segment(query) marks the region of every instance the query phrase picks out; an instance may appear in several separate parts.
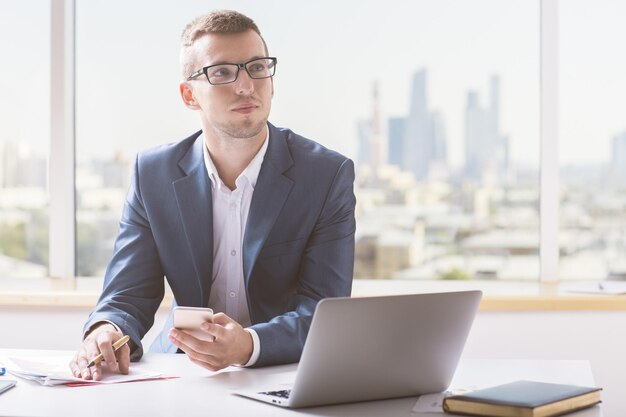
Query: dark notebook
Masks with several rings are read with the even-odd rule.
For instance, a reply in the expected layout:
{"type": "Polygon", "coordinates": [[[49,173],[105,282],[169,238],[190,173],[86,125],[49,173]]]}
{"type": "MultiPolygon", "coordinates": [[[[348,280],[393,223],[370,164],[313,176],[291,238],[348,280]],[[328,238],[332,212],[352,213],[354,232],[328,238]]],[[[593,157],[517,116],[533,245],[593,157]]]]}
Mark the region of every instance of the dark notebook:
{"type": "Polygon", "coordinates": [[[595,405],[600,402],[600,388],[548,383],[529,381],[517,381],[464,394],[447,397],[443,404],[444,411],[452,413],[485,416],[520,417],[546,417],[559,415],[595,405]]]}

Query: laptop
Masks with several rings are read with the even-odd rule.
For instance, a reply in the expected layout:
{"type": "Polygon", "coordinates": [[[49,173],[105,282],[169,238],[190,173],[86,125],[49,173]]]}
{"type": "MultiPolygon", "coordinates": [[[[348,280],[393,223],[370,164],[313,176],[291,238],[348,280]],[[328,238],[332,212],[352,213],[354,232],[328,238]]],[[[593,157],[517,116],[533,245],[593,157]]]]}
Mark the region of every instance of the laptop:
{"type": "Polygon", "coordinates": [[[448,388],[454,374],[482,296],[482,291],[453,292],[359,298],[324,298],[317,306],[292,387],[271,387],[251,392],[234,392],[236,394],[283,407],[296,408],[412,396],[443,391],[448,388]]]}

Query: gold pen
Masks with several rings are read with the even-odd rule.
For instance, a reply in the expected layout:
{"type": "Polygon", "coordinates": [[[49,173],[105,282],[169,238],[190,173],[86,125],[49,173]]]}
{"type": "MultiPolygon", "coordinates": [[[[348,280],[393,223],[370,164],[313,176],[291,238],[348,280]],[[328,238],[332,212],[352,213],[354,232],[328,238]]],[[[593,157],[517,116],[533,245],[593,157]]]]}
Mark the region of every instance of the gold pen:
{"type": "MultiPolygon", "coordinates": [[[[113,348],[114,352],[121,348],[124,345],[131,339],[128,335],[125,335],[113,344],[113,348]]],[[[104,358],[103,354],[100,354],[92,360],[87,366],[87,368],[89,368],[95,365],[100,363],[104,358]]]]}

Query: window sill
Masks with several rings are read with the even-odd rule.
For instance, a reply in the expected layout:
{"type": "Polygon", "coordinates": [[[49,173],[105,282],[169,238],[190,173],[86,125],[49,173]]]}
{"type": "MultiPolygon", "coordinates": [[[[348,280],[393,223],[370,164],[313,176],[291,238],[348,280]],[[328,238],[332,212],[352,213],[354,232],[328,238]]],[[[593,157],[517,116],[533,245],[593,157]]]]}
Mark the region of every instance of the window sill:
{"type": "MultiPolygon", "coordinates": [[[[560,284],[487,281],[416,281],[394,280],[355,280],[353,286],[353,296],[357,297],[383,295],[393,295],[426,292],[453,291],[479,289],[484,293],[480,307],[480,311],[547,311],[586,310],[619,311],[626,310],[626,295],[585,294],[567,293],[560,284]]],[[[81,278],[74,280],[54,279],[42,279],[0,280],[0,307],[59,307],[90,308],[95,305],[102,287],[102,280],[93,278],[81,278]]],[[[168,290],[160,307],[166,309],[171,305],[173,296],[168,290]]]]}

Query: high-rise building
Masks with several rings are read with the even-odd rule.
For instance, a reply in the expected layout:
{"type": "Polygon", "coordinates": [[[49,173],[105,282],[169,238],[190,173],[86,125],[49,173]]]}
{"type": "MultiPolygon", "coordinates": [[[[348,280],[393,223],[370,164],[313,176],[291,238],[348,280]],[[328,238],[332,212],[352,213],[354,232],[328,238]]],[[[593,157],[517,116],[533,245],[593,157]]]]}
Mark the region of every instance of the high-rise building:
{"type": "Polygon", "coordinates": [[[47,179],[47,163],[46,158],[33,154],[27,145],[9,141],[0,146],[0,188],[30,187],[45,188],[47,179]]]}
{"type": "Polygon", "coordinates": [[[404,152],[402,168],[414,173],[416,179],[420,180],[426,177],[428,172],[429,154],[428,150],[430,141],[429,132],[426,97],[427,93],[426,88],[426,70],[422,69],[414,74],[411,88],[409,113],[405,125],[404,147],[404,152]]]}
{"type": "Polygon", "coordinates": [[[386,141],[381,128],[380,117],[380,104],[378,83],[374,80],[372,92],[372,110],[369,119],[360,120],[357,124],[358,156],[358,163],[371,166],[376,174],[381,165],[387,164],[387,156],[386,141]]]}
{"type": "Polygon", "coordinates": [[[622,184],[626,183],[626,131],[613,137],[612,144],[611,169],[612,183],[618,184],[622,184]]]}
{"type": "Polygon", "coordinates": [[[20,158],[18,146],[15,142],[8,141],[3,144],[2,149],[2,155],[1,153],[2,160],[0,164],[3,173],[0,176],[2,179],[2,184],[0,184],[3,188],[15,187],[19,185],[19,162],[20,158]]]}
{"type": "Polygon", "coordinates": [[[372,163],[372,157],[371,153],[372,149],[371,144],[371,125],[370,120],[367,119],[357,120],[357,136],[358,152],[357,161],[358,165],[366,165],[371,167],[372,163]]]}
{"type": "Polygon", "coordinates": [[[433,167],[445,165],[447,157],[447,149],[444,125],[442,116],[438,113],[431,114],[428,110],[427,89],[427,71],[423,69],[414,73],[411,91],[409,114],[406,119],[404,133],[403,156],[402,169],[412,172],[418,181],[429,177],[433,167]]]}
{"type": "Polygon", "coordinates": [[[496,74],[490,78],[490,99],[487,107],[482,107],[479,102],[479,94],[473,91],[468,92],[465,116],[465,177],[481,180],[488,174],[495,178],[503,178],[509,171],[509,145],[508,137],[500,133],[499,120],[500,107],[499,102],[499,78],[496,74]]]}
{"type": "Polygon", "coordinates": [[[371,144],[372,148],[371,152],[372,160],[372,164],[376,173],[382,165],[387,164],[387,152],[383,133],[381,128],[380,115],[380,96],[378,84],[376,80],[373,85],[372,96],[371,131],[371,144]]]}
{"type": "Polygon", "coordinates": [[[404,142],[406,118],[396,117],[391,117],[388,122],[388,164],[403,167],[404,142]]]}

